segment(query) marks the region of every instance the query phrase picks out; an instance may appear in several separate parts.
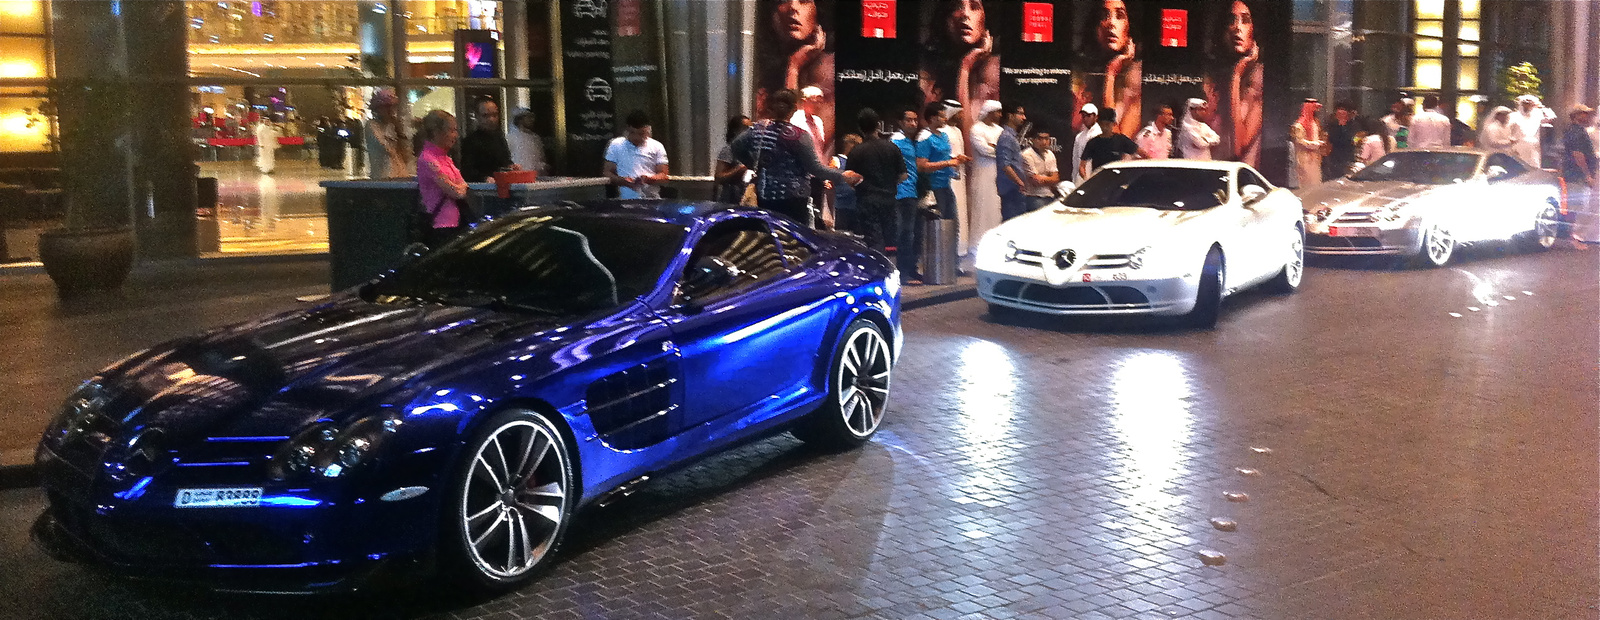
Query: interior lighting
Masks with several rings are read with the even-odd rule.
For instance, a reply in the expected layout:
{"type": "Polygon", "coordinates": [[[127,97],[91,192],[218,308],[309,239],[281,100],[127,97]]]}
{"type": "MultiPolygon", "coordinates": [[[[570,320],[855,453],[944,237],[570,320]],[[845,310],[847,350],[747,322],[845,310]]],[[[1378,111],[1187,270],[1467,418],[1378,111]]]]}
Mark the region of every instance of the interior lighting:
{"type": "Polygon", "coordinates": [[[0,63],[0,78],[22,78],[41,77],[40,67],[35,64],[26,62],[7,62],[5,63],[0,63]]]}
{"type": "Polygon", "coordinates": [[[28,17],[36,17],[40,15],[41,3],[37,0],[0,0],[0,13],[9,17],[27,18],[28,17]]]}

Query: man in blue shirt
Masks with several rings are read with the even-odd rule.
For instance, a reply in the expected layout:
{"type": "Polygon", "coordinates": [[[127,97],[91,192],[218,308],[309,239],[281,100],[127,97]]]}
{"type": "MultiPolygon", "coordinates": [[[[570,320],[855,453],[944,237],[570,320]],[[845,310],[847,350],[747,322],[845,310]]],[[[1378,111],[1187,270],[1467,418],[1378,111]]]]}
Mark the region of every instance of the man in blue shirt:
{"type": "Polygon", "coordinates": [[[899,120],[899,130],[891,136],[891,141],[901,152],[905,162],[907,175],[898,185],[896,190],[897,228],[896,260],[902,284],[922,280],[917,268],[922,242],[922,232],[917,215],[919,198],[916,191],[918,175],[917,170],[917,149],[915,139],[921,128],[916,110],[909,109],[903,112],[899,120]]]}
{"type": "Polygon", "coordinates": [[[916,148],[916,169],[918,173],[928,176],[929,185],[935,200],[935,206],[942,219],[955,219],[957,215],[956,196],[950,184],[959,166],[971,160],[967,155],[953,155],[948,135],[942,130],[946,123],[943,102],[936,101],[928,104],[924,111],[926,129],[919,133],[916,148]]]}
{"type": "Polygon", "coordinates": [[[996,146],[997,176],[997,187],[1001,202],[1002,221],[1011,219],[1027,212],[1026,203],[1023,190],[1026,186],[1023,180],[1027,174],[1021,156],[1021,145],[1017,129],[1027,120],[1023,106],[1016,106],[1007,112],[1002,121],[1002,132],[996,146]]]}

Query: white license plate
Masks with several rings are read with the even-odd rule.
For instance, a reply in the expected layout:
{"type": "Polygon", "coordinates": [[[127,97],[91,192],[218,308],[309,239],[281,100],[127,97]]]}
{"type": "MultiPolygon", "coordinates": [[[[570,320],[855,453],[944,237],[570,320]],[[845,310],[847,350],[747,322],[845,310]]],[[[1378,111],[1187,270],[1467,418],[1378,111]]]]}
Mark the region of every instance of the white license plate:
{"type": "Polygon", "coordinates": [[[1331,236],[1352,237],[1371,237],[1376,236],[1376,229],[1369,227],[1360,227],[1337,226],[1328,228],[1331,236]]]}
{"type": "Polygon", "coordinates": [[[241,488],[222,488],[180,489],[177,493],[173,505],[177,508],[251,507],[259,505],[263,489],[259,487],[245,487],[241,488]]]}

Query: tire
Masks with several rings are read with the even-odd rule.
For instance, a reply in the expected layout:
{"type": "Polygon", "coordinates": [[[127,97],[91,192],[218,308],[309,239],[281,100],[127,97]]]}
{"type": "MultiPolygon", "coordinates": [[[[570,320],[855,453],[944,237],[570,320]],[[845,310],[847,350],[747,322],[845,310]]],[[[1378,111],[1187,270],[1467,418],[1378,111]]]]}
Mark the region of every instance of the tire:
{"type": "Polygon", "coordinates": [[[874,435],[882,422],[892,376],[891,349],[880,328],[870,320],[857,318],[848,325],[841,343],[833,355],[829,368],[827,398],[823,405],[803,418],[791,431],[793,435],[809,444],[828,450],[844,450],[862,445],[874,435]]]}
{"type": "Polygon", "coordinates": [[[493,417],[467,441],[452,478],[448,504],[442,507],[442,569],[445,577],[478,592],[502,593],[522,584],[548,568],[567,531],[576,498],[574,467],[570,450],[561,433],[546,417],[524,410],[508,410],[493,417]]]}
{"type": "Polygon", "coordinates": [[[1457,246],[1456,242],[1449,232],[1436,225],[1432,225],[1425,231],[1419,252],[1411,261],[1414,266],[1424,268],[1436,268],[1445,266],[1450,260],[1457,246]]]}
{"type": "Polygon", "coordinates": [[[1528,252],[1539,252],[1551,249],[1557,241],[1560,229],[1560,215],[1557,207],[1552,205],[1541,211],[1535,222],[1533,229],[1519,236],[1516,241],[1519,249],[1528,252]]]}
{"type": "Polygon", "coordinates": [[[1304,231],[1298,224],[1294,232],[1290,259],[1276,277],[1269,281],[1268,288],[1273,292],[1280,294],[1292,294],[1298,290],[1302,281],[1305,261],[1304,242],[1304,231]]]}
{"type": "Polygon", "coordinates": [[[1208,253],[1202,266],[1200,285],[1197,292],[1195,306],[1191,311],[1181,317],[1181,323],[1188,327],[1208,329],[1215,327],[1219,318],[1223,284],[1225,280],[1225,261],[1221,248],[1213,247],[1208,253]]]}

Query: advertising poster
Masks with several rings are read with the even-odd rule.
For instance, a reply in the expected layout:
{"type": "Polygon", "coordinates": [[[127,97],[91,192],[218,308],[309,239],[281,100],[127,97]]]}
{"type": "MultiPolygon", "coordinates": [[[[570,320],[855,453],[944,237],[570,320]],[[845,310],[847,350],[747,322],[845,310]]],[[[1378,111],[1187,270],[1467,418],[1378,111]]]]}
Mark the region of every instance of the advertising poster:
{"type": "Polygon", "coordinates": [[[869,0],[842,3],[838,21],[841,32],[860,36],[843,36],[838,43],[839,53],[836,66],[836,107],[840,134],[861,133],[854,121],[861,108],[870,107],[880,115],[887,131],[895,131],[894,122],[904,110],[916,110],[920,116],[923,102],[918,67],[919,44],[916,3],[891,0],[869,0]]]}
{"type": "Polygon", "coordinates": [[[1242,161],[1256,167],[1276,183],[1284,179],[1289,102],[1284,101],[1291,19],[1282,4],[1260,0],[1097,0],[1086,5],[1075,21],[1074,61],[1077,72],[1073,84],[1075,107],[1088,103],[1118,111],[1117,131],[1132,136],[1158,116],[1162,107],[1170,107],[1176,118],[1173,131],[1180,132],[1188,99],[1202,99],[1208,104],[1194,117],[1215,131],[1221,142],[1210,150],[1212,159],[1242,161]]]}
{"type": "Polygon", "coordinates": [[[604,3],[564,3],[561,18],[562,69],[567,86],[563,92],[567,141],[567,174],[574,176],[599,176],[602,170],[605,148],[614,135],[618,123],[613,102],[614,96],[611,20],[604,3]]]}
{"type": "Polygon", "coordinates": [[[1020,10],[1021,3],[996,0],[940,0],[914,3],[918,6],[921,44],[920,55],[920,84],[924,101],[953,100],[961,102],[964,111],[959,128],[963,136],[971,136],[970,128],[985,100],[1001,100],[1001,68],[1002,52],[1012,39],[1007,33],[1015,34],[1016,19],[1007,19],[1009,11],[1020,10]]]}
{"type": "Polygon", "coordinates": [[[614,101],[627,102],[627,108],[616,108],[616,135],[621,135],[626,123],[626,117],[636,109],[644,111],[651,119],[653,135],[657,138],[671,133],[667,123],[671,120],[665,111],[662,84],[662,71],[658,61],[658,48],[656,4],[635,0],[613,0],[609,4],[613,25],[612,44],[612,82],[614,101]]]}
{"type": "Polygon", "coordinates": [[[1073,4],[1070,0],[1006,2],[1006,18],[997,22],[1002,30],[1008,33],[1007,52],[1001,67],[1000,90],[1004,104],[1024,106],[1028,119],[1025,134],[1044,132],[1057,144],[1070,144],[1074,117],[1071,60],[1072,56],[1071,15],[1073,4]]]}
{"type": "Polygon", "coordinates": [[[756,43],[755,94],[756,118],[765,118],[771,116],[765,105],[768,94],[783,89],[801,90],[812,86],[822,91],[821,99],[807,103],[789,120],[813,133],[824,155],[831,155],[837,138],[835,64],[840,33],[836,28],[834,0],[797,1],[793,0],[758,0],[755,37],[756,43]]]}

